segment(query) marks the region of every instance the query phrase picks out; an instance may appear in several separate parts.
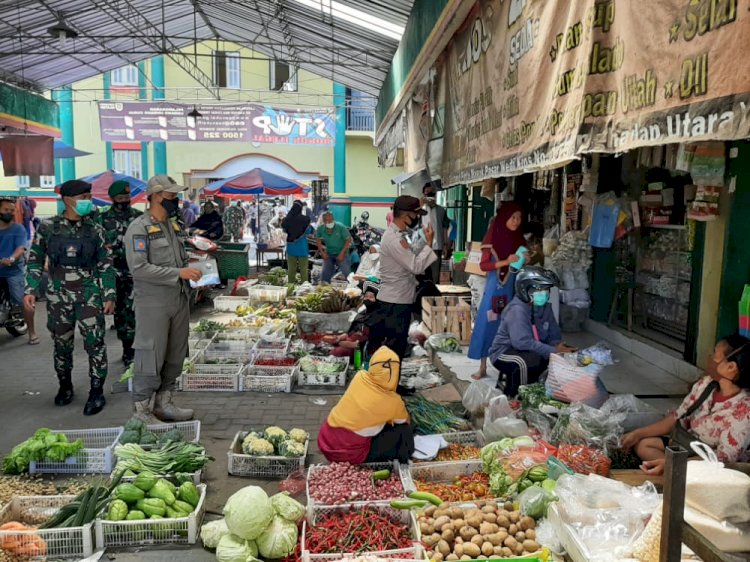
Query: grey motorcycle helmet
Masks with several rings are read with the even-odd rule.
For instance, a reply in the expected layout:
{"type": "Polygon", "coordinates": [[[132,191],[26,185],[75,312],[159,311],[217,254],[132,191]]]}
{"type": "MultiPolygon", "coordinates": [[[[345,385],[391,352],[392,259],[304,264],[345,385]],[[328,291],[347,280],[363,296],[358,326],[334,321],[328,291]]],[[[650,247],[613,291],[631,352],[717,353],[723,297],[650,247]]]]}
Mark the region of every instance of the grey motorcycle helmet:
{"type": "Polygon", "coordinates": [[[515,284],[515,290],[516,294],[522,301],[527,303],[531,302],[531,296],[535,291],[551,289],[553,287],[559,287],[560,281],[557,275],[552,271],[539,266],[527,266],[519,271],[516,277],[515,284]]]}

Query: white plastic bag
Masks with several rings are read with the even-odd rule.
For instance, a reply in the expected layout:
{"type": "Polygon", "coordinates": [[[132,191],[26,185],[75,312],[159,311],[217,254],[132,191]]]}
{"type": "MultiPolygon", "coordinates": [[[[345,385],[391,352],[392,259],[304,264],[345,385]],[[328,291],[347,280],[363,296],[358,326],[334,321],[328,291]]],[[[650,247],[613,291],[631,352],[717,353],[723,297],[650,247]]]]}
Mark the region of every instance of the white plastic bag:
{"type": "Polygon", "coordinates": [[[710,448],[701,442],[693,442],[692,449],[704,460],[687,462],[686,489],[686,505],[719,521],[727,521],[731,523],[745,523],[750,522],[750,476],[738,471],[725,468],[710,448]]]}
{"type": "Polygon", "coordinates": [[[485,414],[483,426],[483,433],[486,442],[493,442],[508,437],[512,438],[529,435],[527,423],[522,420],[517,418],[508,401],[507,397],[503,394],[490,400],[489,405],[485,410],[485,414]]]}
{"type": "Polygon", "coordinates": [[[547,379],[545,385],[548,395],[558,400],[570,403],[575,402],[581,402],[591,407],[598,408],[608,399],[609,394],[598,376],[603,366],[593,364],[583,367],[578,366],[574,354],[554,354],[550,355],[547,379]]]}
{"type": "Polygon", "coordinates": [[[484,409],[488,407],[492,399],[503,395],[503,393],[492,384],[482,380],[478,380],[472,382],[466,391],[461,402],[467,411],[476,416],[480,415],[484,409]]]}
{"type": "Polygon", "coordinates": [[[727,522],[718,521],[711,517],[701,512],[686,505],[684,511],[684,521],[705,537],[719,549],[725,552],[743,552],[750,551],[750,524],[745,523],[741,524],[734,524],[727,522]]]}

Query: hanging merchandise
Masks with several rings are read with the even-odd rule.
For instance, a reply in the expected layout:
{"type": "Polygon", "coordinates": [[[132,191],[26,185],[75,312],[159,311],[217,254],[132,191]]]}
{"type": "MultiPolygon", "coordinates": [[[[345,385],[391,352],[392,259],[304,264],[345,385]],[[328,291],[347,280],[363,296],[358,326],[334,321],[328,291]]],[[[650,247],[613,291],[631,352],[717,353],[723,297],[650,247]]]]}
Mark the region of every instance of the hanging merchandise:
{"type": "Polygon", "coordinates": [[[696,148],[690,167],[690,173],[695,184],[701,186],[723,186],[726,160],[726,150],[724,142],[708,142],[699,144],[696,148]]]}
{"type": "Polygon", "coordinates": [[[566,178],[566,182],[563,201],[565,216],[565,231],[578,230],[580,217],[578,201],[578,193],[583,183],[583,174],[568,174],[566,178]]]}
{"type": "Polygon", "coordinates": [[[745,285],[739,305],[739,331],[742,336],[750,338],[750,285],[745,285]]]}
{"type": "Polygon", "coordinates": [[[589,239],[591,246],[598,248],[611,248],[614,238],[620,214],[620,205],[613,191],[599,196],[594,206],[592,222],[589,239]]]}
{"type": "Polygon", "coordinates": [[[719,216],[719,204],[722,187],[715,185],[710,186],[700,185],[697,188],[695,199],[692,203],[688,212],[688,218],[693,220],[706,221],[716,220],[719,216]]]}

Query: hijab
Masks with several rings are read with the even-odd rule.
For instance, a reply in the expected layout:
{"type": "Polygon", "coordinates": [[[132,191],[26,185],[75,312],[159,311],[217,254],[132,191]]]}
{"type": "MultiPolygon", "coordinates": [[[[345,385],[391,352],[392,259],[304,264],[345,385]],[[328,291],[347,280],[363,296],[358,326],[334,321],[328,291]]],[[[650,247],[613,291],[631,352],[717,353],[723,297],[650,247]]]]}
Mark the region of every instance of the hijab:
{"type": "Polygon", "coordinates": [[[328,416],[328,424],[332,427],[356,431],[400,420],[409,419],[404,402],[396,392],[400,371],[400,360],[396,353],[387,347],[382,345],[371,357],[369,369],[358,371],[345,393],[328,416]]]}
{"type": "Polygon", "coordinates": [[[495,217],[491,226],[482,242],[482,248],[487,249],[491,248],[494,252],[497,260],[504,260],[510,255],[515,253],[519,247],[524,246],[526,242],[522,232],[523,221],[517,230],[512,231],[505,225],[514,213],[521,212],[523,217],[523,209],[517,203],[511,202],[503,202],[495,217]]]}
{"type": "Polygon", "coordinates": [[[290,242],[294,242],[304,235],[310,223],[310,217],[304,214],[302,205],[300,201],[295,201],[292,206],[290,211],[282,221],[282,228],[287,234],[287,240],[290,242]]]}

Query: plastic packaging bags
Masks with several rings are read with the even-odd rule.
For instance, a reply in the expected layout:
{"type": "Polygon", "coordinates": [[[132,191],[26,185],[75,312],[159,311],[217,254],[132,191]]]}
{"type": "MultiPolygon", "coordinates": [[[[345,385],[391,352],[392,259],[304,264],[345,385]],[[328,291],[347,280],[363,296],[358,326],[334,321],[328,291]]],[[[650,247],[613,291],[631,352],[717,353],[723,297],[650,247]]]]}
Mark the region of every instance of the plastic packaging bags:
{"type": "Polygon", "coordinates": [[[586,366],[591,364],[595,364],[603,366],[613,365],[616,363],[612,354],[612,350],[606,342],[601,341],[594,345],[578,351],[576,354],[576,358],[580,366],[586,366]]]}
{"type": "Polygon", "coordinates": [[[484,409],[488,407],[492,399],[503,395],[503,393],[492,384],[482,380],[478,380],[471,383],[464,394],[461,402],[467,411],[476,416],[480,415],[484,409]]]}
{"type": "Polygon", "coordinates": [[[538,486],[532,486],[521,493],[518,499],[520,512],[524,515],[528,515],[536,520],[546,517],[548,506],[553,502],[557,500],[557,496],[553,493],[538,486]]]}
{"type": "Polygon", "coordinates": [[[688,506],[685,506],[684,515],[685,522],[689,524],[705,537],[719,549],[725,552],[743,552],[750,551],[750,524],[732,524],[728,522],[719,521],[699,511],[688,506]]]}
{"type": "Polygon", "coordinates": [[[590,406],[598,408],[608,399],[609,394],[598,376],[603,366],[593,364],[583,367],[578,365],[574,354],[551,354],[548,370],[548,375],[545,385],[548,394],[555,399],[566,402],[580,402],[590,406]]]}
{"type": "Polygon", "coordinates": [[[462,351],[461,345],[456,336],[450,333],[440,333],[438,334],[434,334],[427,338],[426,346],[436,352],[457,353],[461,353],[462,351]]]}
{"type": "Polygon", "coordinates": [[[591,474],[595,474],[606,477],[609,476],[611,461],[603,451],[584,445],[561,444],[558,448],[556,457],[570,468],[577,473],[585,475],[591,474]]]}
{"type": "Polygon", "coordinates": [[[483,426],[483,432],[486,442],[498,441],[504,438],[525,436],[529,434],[527,424],[522,420],[517,418],[515,413],[510,406],[506,395],[502,395],[491,399],[489,405],[485,410],[485,414],[483,426]]]}
{"type": "Polygon", "coordinates": [[[660,556],[660,543],[662,523],[662,505],[661,502],[654,512],[645,529],[632,545],[626,551],[624,555],[639,560],[639,562],[659,562],[660,556]]]}
{"type": "Polygon", "coordinates": [[[552,432],[552,443],[557,445],[562,444],[569,444],[584,445],[604,451],[619,448],[620,438],[623,432],[621,424],[625,417],[625,414],[610,414],[587,406],[583,404],[574,404],[561,414],[552,432]]]}

